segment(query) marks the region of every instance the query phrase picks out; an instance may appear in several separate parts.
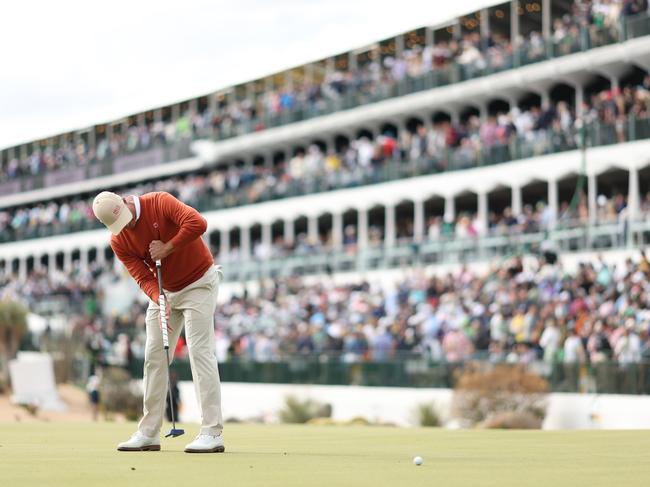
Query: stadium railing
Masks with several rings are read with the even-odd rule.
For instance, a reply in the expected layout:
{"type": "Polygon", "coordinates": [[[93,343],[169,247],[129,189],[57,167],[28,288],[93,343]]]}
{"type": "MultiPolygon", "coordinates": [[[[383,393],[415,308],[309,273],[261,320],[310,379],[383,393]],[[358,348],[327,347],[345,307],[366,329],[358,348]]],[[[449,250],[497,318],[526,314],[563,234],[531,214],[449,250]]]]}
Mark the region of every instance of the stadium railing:
{"type": "MultiPolygon", "coordinates": [[[[536,132],[532,140],[522,137],[514,137],[506,144],[497,144],[487,148],[477,147],[470,150],[463,148],[451,148],[436,157],[425,157],[417,159],[391,159],[378,166],[370,168],[351,180],[349,174],[336,173],[326,176],[307,176],[299,180],[294,180],[285,185],[268,188],[256,197],[252,197],[248,185],[223,194],[209,194],[207,185],[204,193],[186,202],[201,211],[211,211],[344,188],[349,188],[444,172],[461,170],[498,164],[516,160],[577,149],[579,137],[575,129],[570,132],[560,132],[549,130],[536,132]]],[[[588,122],[586,129],[586,145],[590,147],[604,146],[622,142],[642,140],[650,137],[650,118],[638,119],[631,113],[626,123],[621,125],[603,123],[596,121],[588,122]]],[[[10,226],[0,233],[0,243],[65,234],[78,231],[102,228],[98,221],[83,218],[71,224],[57,222],[14,228],[10,226]]]]}
{"type": "Polygon", "coordinates": [[[525,44],[515,48],[512,54],[505,56],[505,61],[494,65],[488,55],[484,67],[454,63],[448,67],[436,70],[417,76],[407,76],[400,81],[384,83],[371,92],[350,89],[336,100],[330,100],[318,106],[301,106],[274,116],[270,115],[241,122],[243,126],[218,132],[214,136],[215,140],[225,139],[257,130],[261,127],[268,128],[284,125],[388,99],[448,85],[535,63],[544,61],[643,36],[650,34],[650,17],[646,12],[629,17],[621,17],[618,24],[606,27],[598,27],[594,25],[581,27],[576,37],[566,36],[559,42],[546,42],[543,49],[535,50],[525,44]]]}
{"type": "Polygon", "coordinates": [[[359,251],[353,247],[336,250],[317,249],[308,253],[295,253],[291,256],[238,261],[218,260],[224,267],[224,281],[229,282],[241,282],[266,278],[278,278],[299,275],[328,274],[338,272],[357,272],[442,263],[447,264],[493,260],[516,255],[541,254],[546,248],[558,252],[592,251],[646,245],[650,240],[650,221],[638,221],[628,225],[624,222],[605,223],[588,225],[575,222],[560,222],[560,227],[555,230],[503,235],[496,234],[466,238],[456,238],[452,235],[418,243],[412,241],[388,247],[380,244],[359,251]]]}
{"type": "MultiPolygon", "coordinates": [[[[220,362],[219,367],[221,379],[227,382],[250,382],[265,383],[378,386],[383,387],[453,388],[457,378],[467,363],[436,363],[416,354],[403,354],[397,358],[378,362],[365,361],[353,354],[330,354],[324,353],[286,358],[276,361],[262,362],[240,359],[234,359],[220,362]]],[[[527,369],[545,378],[552,392],[584,392],[622,394],[650,394],[650,362],[622,364],[613,361],[588,364],[538,361],[526,364],[527,369]]],[[[176,360],[173,366],[180,380],[191,380],[190,364],[188,360],[176,360]]],[[[143,361],[135,359],[130,365],[129,369],[134,378],[142,377],[143,361]]]]}
{"type": "MultiPolygon", "coordinates": [[[[121,170],[137,169],[155,159],[157,164],[174,161],[191,155],[188,144],[191,140],[208,138],[223,140],[264,129],[280,126],[301,121],[379,101],[444,86],[455,83],[579,52],[583,52],[593,48],[625,41],[650,34],[650,15],[646,12],[629,17],[621,17],[618,25],[609,27],[583,26],[578,37],[567,36],[559,42],[546,42],[543,49],[533,49],[525,44],[515,49],[512,55],[505,56],[505,62],[496,65],[488,58],[485,67],[464,66],[455,62],[446,68],[436,70],[414,77],[408,76],[397,82],[386,83],[369,92],[358,89],[350,89],[338,99],[326,101],[318,105],[298,106],[279,114],[239,121],[225,128],[206,128],[191,133],[190,139],[175,140],[164,145],[162,157],[152,153],[153,148],[135,151],[141,155],[133,163],[133,168],[126,164],[121,170]]],[[[115,161],[135,152],[129,151],[100,160],[94,157],[84,166],[72,165],[66,168],[32,176],[23,176],[0,182],[0,195],[23,192],[63,183],[79,181],[118,172],[115,161]]]]}

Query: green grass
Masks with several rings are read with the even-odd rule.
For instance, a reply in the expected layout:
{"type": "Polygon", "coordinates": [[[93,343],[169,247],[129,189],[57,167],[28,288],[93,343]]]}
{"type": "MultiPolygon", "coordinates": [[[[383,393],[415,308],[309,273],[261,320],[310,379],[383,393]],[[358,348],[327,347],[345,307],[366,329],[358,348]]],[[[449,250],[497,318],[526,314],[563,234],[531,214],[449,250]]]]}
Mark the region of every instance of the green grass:
{"type": "Polygon", "coordinates": [[[226,454],[185,455],[182,450],[196,432],[196,426],[185,426],[187,433],[184,437],[162,440],[162,452],[123,453],[115,451],[115,444],[129,437],[134,429],[133,424],[0,424],[0,487],[56,486],[77,487],[172,486],[176,487],[195,486],[396,486],[466,487],[550,486],[621,487],[650,485],[650,432],[642,431],[529,432],[517,431],[449,431],[437,429],[404,429],[380,427],[227,425],[225,432],[226,454]],[[424,465],[418,468],[411,463],[415,454],[424,457],[424,465]]]}

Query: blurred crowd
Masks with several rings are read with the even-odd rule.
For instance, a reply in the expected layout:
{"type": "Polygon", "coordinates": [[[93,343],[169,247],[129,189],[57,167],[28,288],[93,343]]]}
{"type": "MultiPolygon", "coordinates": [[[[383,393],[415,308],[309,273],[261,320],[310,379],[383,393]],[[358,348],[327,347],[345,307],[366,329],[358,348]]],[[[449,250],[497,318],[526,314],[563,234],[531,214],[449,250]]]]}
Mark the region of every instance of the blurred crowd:
{"type": "MultiPolygon", "coordinates": [[[[526,147],[531,155],[576,148],[575,112],[567,102],[559,101],[547,107],[506,108],[488,116],[483,122],[473,113],[455,124],[447,117],[436,119],[428,126],[420,122],[398,133],[390,129],[372,139],[365,135],[327,150],[316,144],[298,149],[289,159],[276,161],[272,166],[258,165],[231,165],[213,170],[206,174],[177,177],[132,186],[121,191],[126,194],[140,194],[151,191],[168,191],[201,211],[254,203],[265,200],[359,185],[404,176],[442,171],[450,168],[469,167],[494,161],[498,162],[511,160],[526,147]]],[[[96,225],[91,209],[92,198],[82,200],[54,201],[29,207],[0,210],[0,232],[4,241],[92,228],[96,225]]],[[[586,122],[603,121],[611,132],[612,142],[625,142],[628,117],[632,115],[639,120],[648,120],[650,113],[650,75],[640,85],[600,91],[593,94],[583,107],[586,122]]]]}
{"type": "Polygon", "coordinates": [[[297,354],[334,353],[349,361],[369,360],[386,361],[401,353],[421,355],[435,362],[458,362],[481,356],[495,362],[525,363],[538,360],[576,362],[618,361],[622,363],[637,362],[650,357],[650,324],[648,274],[650,266],[643,254],[638,265],[630,261],[619,267],[608,266],[602,261],[582,265],[576,273],[568,273],[559,265],[540,262],[526,269],[520,259],[514,258],[481,273],[465,268],[456,273],[431,277],[415,276],[401,280],[387,287],[365,282],[349,285],[326,283],[307,285],[298,279],[271,284],[255,297],[236,297],[218,308],[216,340],[222,359],[236,357],[259,361],[270,361],[297,354]]]}
{"type": "MultiPolygon", "coordinates": [[[[386,361],[402,355],[438,362],[454,363],[476,358],[509,363],[557,362],[591,364],[613,361],[623,365],[650,359],[650,264],[642,252],[636,261],[629,259],[618,265],[607,264],[599,258],[582,264],[573,272],[566,271],[560,262],[546,256],[535,259],[508,258],[481,272],[463,267],[454,272],[428,275],[415,270],[392,281],[339,284],[327,277],[309,285],[298,277],[262,282],[259,294],[235,294],[217,307],[215,341],[219,360],[279,361],[297,355],[315,357],[328,354],[344,361],[386,361]]],[[[33,273],[28,282],[7,281],[0,289],[1,296],[15,295],[27,300],[41,300],[54,295],[65,296],[78,315],[70,332],[78,335],[98,362],[125,366],[134,358],[143,358],[145,337],[144,318],[146,303],[141,297],[121,314],[101,312],[108,285],[115,286],[129,277],[114,274],[112,270],[95,267],[91,272],[79,271],[55,278],[33,273]]],[[[182,336],[175,350],[176,357],[186,357],[185,341],[182,336]]],[[[140,295],[136,288],[129,292],[140,295]]]]}
{"type": "MultiPolygon", "coordinates": [[[[146,116],[140,124],[135,118],[115,127],[109,134],[104,127],[92,143],[87,135],[56,137],[51,145],[30,150],[28,155],[18,154],[2,163],[0,182],[63,168],[80,166],[159,145],[170,144],[200,136],[228,137],[278,124],[293,121],[297,112],[309,116],[316,116],[341,106],[342,98],[349,104],[360,104],[395,95],[396,85],[406,79],[414,80],[426,75],[435,75],[452,82],[512,67],[514,47],[518,48],[520,56],[525,63],[545,58],[547,54],[547,43],[538,31],[532,31],[516,40],[515,47],[507,36],[492,31],[485,39],[477,32],[468,32],[425,47],[415,44],[398,53],[393,45],[387,53],[373,48],[354,68],[346,62],[344,66],[336,66],[317,82],[306,78],[284,82],[279,86],[266,86],[258,93],[240,100],[232,97],[220,101],[215,109],[206,106],[190,109],[186,107],[174,118],[169,111],[160,121],[146,116]]],[[[619,40],[619,19],[644,11],[646,1],[642,0],[595,0],[574,2],[570,12],[553,21],[551,41],[556,54],[567,54],[582,48],[586,31],[592,45],[600,45],[619,40]]]]}

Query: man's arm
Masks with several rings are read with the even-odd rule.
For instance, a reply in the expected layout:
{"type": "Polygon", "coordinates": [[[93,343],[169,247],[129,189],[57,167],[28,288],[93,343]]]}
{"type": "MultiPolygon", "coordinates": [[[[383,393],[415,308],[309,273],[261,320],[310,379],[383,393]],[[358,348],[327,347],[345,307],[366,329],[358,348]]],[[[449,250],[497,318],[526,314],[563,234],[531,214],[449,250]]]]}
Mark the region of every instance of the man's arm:
{"type": "Polygon", "coordinates": [[[157,278],[145,263],[139,258],[130,254],[112,241],[111,246],[115,254],[118,258],[125,266],[130,274],[139,286],[152,301],[158,302],[158,285],[157,278]]]}
{"type": "Polygon", "coordinates": [[[179,226],[179,231],[171,240],[165,243],[154,241],[150,244],[150,254],[154,260],[162,259],[176,250],[181,249],[204,234],[207,228],[207,222],[195,209],[183,203],[168,193],[162,193],[160,197],[159,206],[162,213],[165,217],[179,226]]]}

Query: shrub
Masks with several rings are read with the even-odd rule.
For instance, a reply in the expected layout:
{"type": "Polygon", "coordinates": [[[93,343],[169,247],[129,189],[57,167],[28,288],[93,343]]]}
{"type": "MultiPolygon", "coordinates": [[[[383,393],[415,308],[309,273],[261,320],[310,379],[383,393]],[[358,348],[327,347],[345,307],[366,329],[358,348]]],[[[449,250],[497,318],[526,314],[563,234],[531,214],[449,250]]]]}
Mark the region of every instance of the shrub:
{"type": "Polygon", "coordinates": [[[417,423],[421,426],[428,427],[438,427],[442,425],[442,422],[439,413],[436,408],[434,403],[421,403],[416,408],[417,423]]]}
{"type": "Polygon", "coordinates": [[[142,393],[131,386],[131,378],[127,371],[121,368],[115,367],[110,367],[103,370],[102,376],[99,389],[101,408],[108,417],[113,413],[117,413],[124,414],[125,418],[133,421],[138,419],[142,410],[142,393]]]}
{"type": "Polygon", "coordinates": [[[331,417],[332,411],[331,405],[320,403],[311,399],[301,400],[293,396],[287,396],[285,400],[285,407],[279,413],[280,420],[284,423],[298,423],[303,424],[314,418],[327,418],[331,417]]]}
{"type": "Polygon", "coordinates": [[[518,411],[514,412],[504,412],[493,414],[480,424],[481,427],[489,429],[540,429],[542,424],[542,418],[540,418],[527,411],[518,411]]]}
{"type": "Polygon", "coordinates": [[[514,422],[514,416],[502,416],[506,413],[516,413],[522,416],[518,419],[528,418],[520,424],[532,424],[529,418],[537,418],[536,427],[540,427],[546,412],[546,394],[548,390],[548,383],[544,378],[529,372],[522,366],[480,364],[470,364],[459,376],[455,387],[452,405],[452,412],[458,419],[470,425],[485,424],[508,424],[514,422]]]}

